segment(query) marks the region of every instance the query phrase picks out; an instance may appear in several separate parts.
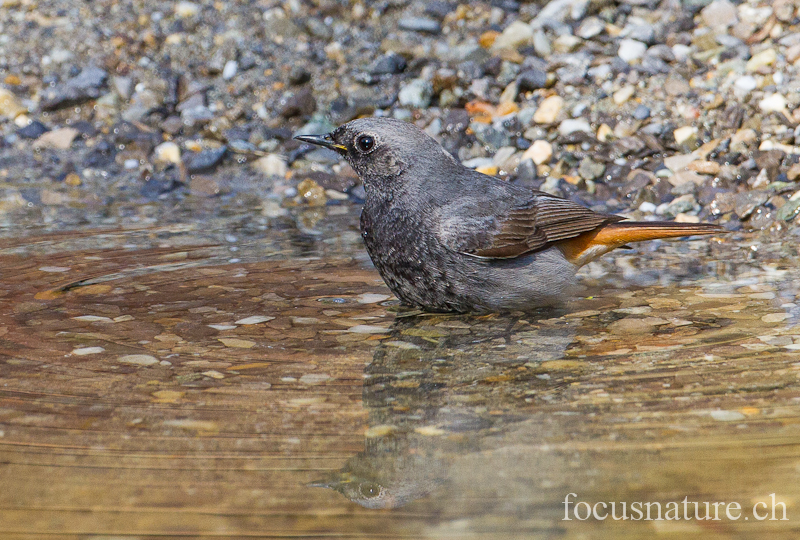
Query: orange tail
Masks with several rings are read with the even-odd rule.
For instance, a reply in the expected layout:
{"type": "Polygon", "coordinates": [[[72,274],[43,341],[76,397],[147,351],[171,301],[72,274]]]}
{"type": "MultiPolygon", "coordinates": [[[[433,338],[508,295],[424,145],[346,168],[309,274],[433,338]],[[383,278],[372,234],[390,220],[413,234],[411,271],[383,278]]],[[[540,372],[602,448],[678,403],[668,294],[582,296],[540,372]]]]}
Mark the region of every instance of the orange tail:
{"type": "Polygon", "coordinates": [[[574,238],[562,241],[558,245],[568,260],[577,266],[581,266],[612,250],[623,246],[629,243],[656,239],[700,235],[716,234],[726,232],[723,228],[717,225],[704,223],[650,222],[622,221],[603,225],[594,230],[582,234],[574,238]]]}

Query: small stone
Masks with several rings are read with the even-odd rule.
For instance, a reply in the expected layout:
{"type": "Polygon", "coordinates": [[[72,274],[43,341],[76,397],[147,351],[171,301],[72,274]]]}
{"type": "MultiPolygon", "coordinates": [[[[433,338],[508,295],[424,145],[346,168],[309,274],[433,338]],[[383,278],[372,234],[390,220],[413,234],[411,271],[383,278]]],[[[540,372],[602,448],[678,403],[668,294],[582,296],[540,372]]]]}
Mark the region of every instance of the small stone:
{"type": "Polygon", "coordinates": [[[234,348],[243,348],[248,349],[253,347],[257,344],[254,341],[236,338],[217,338],[221,343],[227,347],[234,348]]]}
{"type": "Polygon", "coordinates": [[[82,103],[88,100],[100,97],[102,88],[107,80],[107,74],[103,69],[91,66],[84,69],[75,77],[62,84],[47,88],[42,93],[42,109],[47,110],[53,110],[82,103]]]}
{"type": "Polygon", "coordinates": [[[4,88],[0,88],[0,117],[4,117],[12,120],[18,116],[27,113],[27,109],[23,106],[12,92],[4,88]]]}
{"type": "Polygon", "coordinates": [[[364,334],[373,334],[388,333],[390,330],[387,328],[379,326],[367,325],[358,325],[348,328],[348,332],[364,334]]]}
{"type": "Polygon", "coordinates": [[[79,356],[98,354],[103,352],[106,350],[102,347],[96,346],[98,347],[91,347],[77,348],[72,350],[71,354],[79,356]]]}
{"type": "Polygon", "coordinates": [[[695,211],[697,206],[697,202],[694,196],[690,193],[689,193],[676,198],[672,201],[658,206],[656,210],[656,214],[670,217],[674,217],[680,214],[695,211]]]}
{"type": "Polygon", "coordinates": [[[759,102],[759,108],[763,111],[768,113],[771,112],[781,112],[786,110],[787,102],[786,98],[782,95],[777,93],[774,93],[767,96],[759,102]]]}
{"type": "Polygon", "coordinates": [[[388,300],[390,296],[384,294],[370,293],[361,293],[356,299],[358,303],[365,304],[371,304],[381,302],[388,300]]]}
{"type": "Polygon", "coordinates": [[[275,317],[258,315],[256,315],[243,318],[236,321],[235,320],[235,324],[240,325],[253,325],[258,324],[269,321],[275,319],[275,317]]]}
{"type": "Polygon", "coordinates": [[[493,50],[506,49],[517,49],[532,42],[534,35],[534,31],[530,25],[518,20],[516,20],[506,27],[500,35],[496,37],[492,46],[493,50]]]}
{"type": "Polygon", "coordinates": [[[303,66],[298,65],[294,65],[291,69],[288,76],[289,83],[293,85],[301,85],[311,80],[311,73],[303,66]]]}
{"type": "Polygon", "coordinates": [[[728,0],[715,0],[701,10],[701,18],[706,26],[721,30],[733,26],[738,23],[737,7],[728,0]]]}
{"type": "Polygon", "coordinates": [[[769,197],[769,193],[765,191],[756,191],[758,190],[740,193],[735,195],[734,202],[735,206],[734,210],[738,217],[743,220],[748,218],[756,209],[767,201],[769,197]]]}
{"type": "Polygon", "coordinates": [[[430,82],[424,79],[418,78],[412,80],[400,89],[398,96],[398,100],[401,105],[417,109],[422,109],[429,106],[433,93],[433,88],[430,82]]]}
{"type": "Polygon", "coordinates": [[[737,411],[721,410],[710,411],[709,416],[713,419],[719,421],[740,421],[746,419],[746,416],[742,413],[737,411]]]}
{"type": "Polygon", "coordinates": [[[541,69],[526,69],[520,73],[517,80],[519,91],[524,92],[532,91],[538,89],[547,87],[547,73],[541,69]]]}
{"type": "Polygon", "coordinates": [[[221,162],[227,151],[227,146],[222,146],[218,148],[203,150],[199,152],[191,152],[186,154],[183,159],[184,164],[188,172],[193,173],[206,171],[216,168],[221,162]]]}
{"type": "Polygon", "coordinates": [[[285,177],[288,171],[288,167],[284,158],[277,154],[268,154],[268,155],[261,157],[253,162],[254,168],[263,174],[267,176],[285,177]]]}
{"type": "Polygon", "coordinates": [[[199,5],[192,2],[184,1],[180,1],[175,6],[175,13],[177,17],[182,18],[189,18],[194,17],[199,14],[200,9],[199,5]]]}
{"type": "Polygon", "coordinates": [[[688,170],[684,168],[675,172],[673,175],[668,177],[667,180],[671,185],[678,187],[691,182],[697,185],[703,184],[706,180],[706,178],[694,171],[688,170]]]}
{"type": "Polygon", "coordinates": [[[702,174],[711,175],[715,175],[719,173],[721,167],[718,163],[711,161],[701,161],[697,160],[699,161],[694,161],[688,164],[686,168],[691,171],[693,171],[702,174]]]}
{"type": "Polygon", "coordinates": [[[558,130],[560,135],[568,135],[575,132],[581,131],[587,133],[593,133],[590,124],[585,119],[567,119],[560,123],[558,130]]]}
{"type": "Polygon", "coordinates": [[[555,122],[564,105],[564,100],[560,96],[554,95],[542,101],[533,116],[533,122],[541,124],[550,124],[555,122]]]}
{"type": "Polygon", "coordinates": [[[311,115],[317,109],[317,104],[310,87],[303,87],[296,92],[286,97],[281,100],[279,115],[284,118],[303,117],[311,115]]]}
{"type": "Polygon", "coordinates": [[[735,80],[734,85],[736,88],[746,93],[748,93],[753,90],[757,88],[758,84],[756,79],[750,75],[746,75],[739,77],[735,80]]]}
{"type": "Polygon", "coordinates": [[[553,154],[553,149],[551,144],[544,140],[536,140],[522,155],[521,160],[531,159],[536,165],[541,165],[550,161],[553,154]]]}
{"type": "Polygon", "coordinates": [[[495,165],[490,164],[488,165],[482,165],[475,168],[477,172],[491,176],[496,176],[499,172],[499,167],[495,165]]]}
{"type": "Polygon", "coordinates": [[[155,162],[179,164],[181,161],[181,154],[179,146],[173,142],[165,142],[155,147],[153,158],[155,162]]]}
{"type": "Polygon", "coordinates": [[[683,126],[673,131],[673,135],[677,144],[681,145],[685,144],[689,144],[695,140],[696,140],[698,131],[696,127],[692,126],[683,126]]]}
{"type": "Polygon", "coordinates": [[[419,32],[423,33],[438,34],[441,32],[441,26],[437,21],[424,17],[406,17],[399,20],[398,27],[402,30],[419,32]]]}
{"type": "Polygon", "coordinates": [[[372,64],[368,70],[369,74],[376,76],[397,74],[401,73],[406,69],[407,63],[404,57],[393,52],[387,54],[380,57],[372,64]]]}
{"type": "Polygon", "coordinates": [[[613,130],[610,126],[606,124],[602,124],[598,129],[596,136],[599,142],[606,142],[610,140],[613,136],[613,130]]]}
{"type": "Polygon", "coordinates": [[[597,17],[591,16],[583,20],[575,32],[577,36],[583,39],[590,39],[597,36],[603,32],[606,26],[604,22],[597,17]]]}
{"type": "Polygon", "coordinates": [[[225,378],[225,375],[218,371],[214,370],[211,370],[200,373],[203,375],[214,379],[221,379],[225,378]]]}
{"type": "Polygon", "coordinates": [[[747,152],[749,147],[757,141],[758,137],[757,133],[752,129],[746,128],[738,130],[732,137],[730,145],[731,151],[738,152],[747,152]]]}
{"type": "Polygon", "coordinates": [[[651,113],[650,109],[646,106],[641,104],[635,108],[633,115],[634,119],[639,120],[644,120],[650,117],[651,113]]]}
{"type": "Polygon", "coordinates": [[[70,148],[74,140],[79,134],[79,130],[69,127],[65,128],[61,128],[45,133],[33,142],[33,147],[37,149],[45,148],[49,148],[65,150],[70,148]]]}
{"type": "Polygon", "coordinates": [[[800,163],[796,163],[790,167],[786,173],[788,180],[793,182],[800,180],[800,163]]]}
{"type": "Polygon", "coordinates": [[[652,333],[655,327],[669,323],[666,320],[656,317],[637,318],[631,317],[627,317],[616,321],[608,325],[608,330],[615,334],[637,334],[652,333]]]}
{"type": "Polygon", "coordinates": [[[314,180],[307,178],[299,183],[297,187],[298,197],[302,198],[309,206],[324,206],[327,202],[327,197],[325,193],[325,189],[315,182],[314,180]]]}
{"type": "Polygon", "coordinates": [[[36,139],[45,133],[46,133],[50,130],[44,124],[36,120],[34,120],[25,126],[16,131],[17,135],[25,139],[36,139]]]}
{"type": "Polygon", "coordinates": [[[635,92],[635,87],[632,85],[626,85],[617,91],[613,94],[612,98],[615,104],[619,105],[623,104],[631,98],[635,92]]]}
{"type": "Polygon", "coordinates": [[[158,359],[150,355],[140,354],[134,354],[130,355],[124,355],[119,357],[118,360],[119,362],[137,365],[146,366],[154,365],[159,363],[158,359]]]}
{"type": "Polygon", "coordinates": [[[800,214],[800,198],[789,201],[778,209],[776,216],[777,218],[785,221],[789,221],[793,220],[796,216],[800,214]]]}
{"type": "Polygon", "coordinates": [[[627,63],[632,63],[644,56],[648,46],[644,43],[633,39],[621,39],[618,51],[618,56],[627,63]]]}
{"type": "Polygon", "coordinates": [[[330,375],[322,373],[310,373],[304,375],[299,378],[299,382],[303,384],[312,385],[320,384],[329,381],[333,379],[330,375]]]}
{"type": "Polygon", "coordinates": [[[580,177],[586,180],[595,180],[601,177],[605,171],[606,167],[605,164],[597,162],[587,156],[581,162],[578,169],[578,173],[580,177]]]}
{"type": "Polygon", "coordinates": [[[756,71],[762,68],[773,64],[777,59],[778,55],[775,49],[769,48],[771,49],[766,49],[752,56],[747,62],[746,67],[747,71],[756,71]]]}
{"type": "Polygon", "coordinates": [[[228,60],[225,64],[222,71],[222,78],[225,80],[230,80],[235,76],[238,71],[239,65],[237,61],[233,60],[228,60]]]}

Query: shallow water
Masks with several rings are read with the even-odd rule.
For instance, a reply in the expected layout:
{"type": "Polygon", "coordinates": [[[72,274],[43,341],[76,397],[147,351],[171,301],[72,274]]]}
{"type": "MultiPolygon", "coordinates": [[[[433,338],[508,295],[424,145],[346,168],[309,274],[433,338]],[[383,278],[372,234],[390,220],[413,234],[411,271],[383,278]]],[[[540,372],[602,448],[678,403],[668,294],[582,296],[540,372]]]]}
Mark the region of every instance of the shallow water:
{"type": "Polygon", "coordinates": [[[466,316],[420,314],[400,309],[365,257],[357,231],[357,209],[348,206],[298,210],[284,217],[269,216],[254,200],[216,208],[213,201],[196,201],[163,215],[154,207],[116,208],[58,234],[59,217],[23,212],[6,219],[1,240],[0,393],[0,532],[3,538],[422,538],[637,538],[671,534],[681,538],[796,538],[800,529],[800,276],[796,246],[734,233],[725,238],[651,243],[604,259],[583,270],[584,294],[561,308],[525,314],[466,316]],[[653,518],[671,502],[685,518],[683,501],[718,504],[719,520],[586,518],[587,504],[615,502],[615,511],[649,502],[653,518]]]}

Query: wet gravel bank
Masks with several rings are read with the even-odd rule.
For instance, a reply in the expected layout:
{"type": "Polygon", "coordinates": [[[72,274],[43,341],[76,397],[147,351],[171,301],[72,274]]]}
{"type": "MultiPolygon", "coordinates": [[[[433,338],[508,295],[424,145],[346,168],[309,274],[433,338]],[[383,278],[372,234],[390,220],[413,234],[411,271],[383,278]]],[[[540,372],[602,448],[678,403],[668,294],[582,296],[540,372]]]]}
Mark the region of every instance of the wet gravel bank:
{"type": "Polygon", "coordinates": [[[9,235],[22,225],[36,223],[55,228],[158,219],[159,208],[171,208],[194,199],[207,199],[219,209],[257,206],[264,221],[294,219],[296,209],[358,204],[364,192],[353,172],[332,153],[297,143],[292,134],[324,132],[361,115],[392,116],[417,123],[469,166],[585,203],[595,208],[639,218],[718,222],[732,230],[764,230],[782,239],[797,239],[800,196],[800,17],[797,0],[730,2],[726,0],[606,1],[555,0],[547,4],[503,1],[458,4],[453,2],[215,2],[2,0],[0,24],[0,224],[9,235]]]}

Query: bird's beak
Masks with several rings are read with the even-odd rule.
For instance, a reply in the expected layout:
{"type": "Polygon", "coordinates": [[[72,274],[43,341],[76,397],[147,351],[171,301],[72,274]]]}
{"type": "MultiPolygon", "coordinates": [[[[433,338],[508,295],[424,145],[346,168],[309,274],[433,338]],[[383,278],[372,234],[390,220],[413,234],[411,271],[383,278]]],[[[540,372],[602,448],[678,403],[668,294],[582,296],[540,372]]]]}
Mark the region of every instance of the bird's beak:
{"type": "Polygon", "coordinates": [[[347,147],[334,142],[331,134],[326,134],[324,135],[303,135],[295,136],[294,139],[311,144],[331,149],[342,155],[347,154],[347,147]]]}

